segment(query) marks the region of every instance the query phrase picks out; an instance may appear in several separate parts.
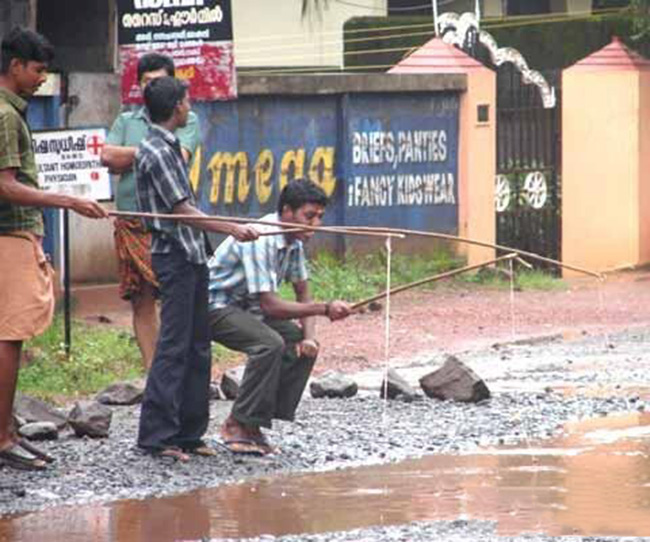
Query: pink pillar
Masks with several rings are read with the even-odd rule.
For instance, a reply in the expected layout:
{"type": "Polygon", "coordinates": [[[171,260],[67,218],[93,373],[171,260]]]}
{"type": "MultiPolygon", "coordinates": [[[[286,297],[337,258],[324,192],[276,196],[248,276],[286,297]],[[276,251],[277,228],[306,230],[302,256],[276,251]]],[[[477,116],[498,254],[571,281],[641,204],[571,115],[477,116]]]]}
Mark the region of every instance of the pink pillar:
{"type": "MultiPolygon", "coordinates": [[[[495,243],[496,231],[496,220],[494,204],[494,187],[496,171],[496,76],[494,72],[455,47],[445,43],[440,39],[434,38],[392,68],[388,73],[467,74],[467,91],[461,96],[459,122],[458,184],[459,198],[459,235],[491,243],[495,243]],[[478,121],[478,106],[486,106],[488,110],[488,120],[478,121]]],[[[474,264],[494,257],[494,250],[468,245],[460,245],[458,251],[466,255],[469,264],[474,264]]]]}
{"type": "MultiPolygon", "coordinates": [[[[617,37],[609,45],[563,71],[563,102],[562,231],[562,257],[564,261],[600,271],[650,262],[650,179],[648,175],[650,164],[650,62],[627,48],[617,37]]],[[[570,277],[573,272],[564,272],[570,277]]]]}

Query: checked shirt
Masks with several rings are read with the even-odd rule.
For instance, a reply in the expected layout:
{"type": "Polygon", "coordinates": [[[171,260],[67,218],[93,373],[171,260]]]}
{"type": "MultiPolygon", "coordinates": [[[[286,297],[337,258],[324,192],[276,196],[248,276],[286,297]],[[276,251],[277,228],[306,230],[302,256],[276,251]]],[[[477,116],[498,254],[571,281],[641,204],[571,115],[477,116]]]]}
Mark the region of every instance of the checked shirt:
{"type": "MultiPolygon", "coordinates": [[[[277,292],[283,281],[296,282],[307,280],[308,276],[304,247],[301,241],[295,240],[288,244],[284,235],[259,236],[254,242],[240,242],[229,236],[218,248],[208,263],[209,273],[209,309],[213,310],[233,305],[260,316],[259,295],[266,292],[277,292]]],[[[260,220],[280,221],[277,212],[265,216],[260,220]]],[[[260,231],[273,231],[279,229],[273,226],[255,225],[260,231]]]]}
{"type": "MultiPolygon", "coordinates": [[[[176,204],[187,201],[194,205],[195,201],[190,186],[186,166],[182,156],[179,140],[176,136],[161,126],[153,124],[147,136],[139,145],[135,160],[137,191],[137,202],[140,211],[158,214],[171,214],[176,204]]],[[[204,233],[178,221],[155,218],[145,220],[152,235],[151,254],[163,254],[170,253],[173,246],[179,247],[185,254],[187,261],[197,264],[202,264],[208,261],[204,233]]]]}

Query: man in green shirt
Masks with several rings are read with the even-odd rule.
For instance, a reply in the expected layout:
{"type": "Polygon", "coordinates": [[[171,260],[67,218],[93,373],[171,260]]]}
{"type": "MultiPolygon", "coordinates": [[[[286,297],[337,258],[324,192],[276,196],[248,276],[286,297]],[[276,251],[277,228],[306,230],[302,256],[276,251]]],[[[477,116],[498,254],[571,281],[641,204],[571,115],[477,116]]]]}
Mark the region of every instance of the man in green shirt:
{"type": "MultiPolygon", "coordinates": [[[[120,295],[123,299],[130,300],[133,314],[133,326],[145,368],[150,368],[158,335],[159,323],[155,299],[158,283],[152,270],[150,249],[151,237],[139,219],[117,219],[115,223],[115,241],[120,277],[120,295]]],[[[145,107],[120,113],[111,128],[101,155],[102,162],[112,172],[120,175],[116,193],[116,206],[119,211],[137,212],[134,164],[137,147],[147,134],[151,125],[145,107]]],[[[174,76],[175,70],[173,60],[168,56],[156,53],[143,55],[138,64],[138,80],[142,89],[153,79],[163,76],[174,76]]],[[[198,120],[194,113],[190,112],[187,125],[174,132],[180,141],[183,157],[188,164],[200,142],[200,132],[198,120]]]]}
{"type": "Polygon", "coordinates": [[[41,207],[58,207],[70,209],[84,216],[92,218],[107,218],[107,212],[95,202],[81,198],[44,192],[39,189],[37,171],[30,132],[25,119],[27,101],[46,79],[48,64],[53,57],[53,48],[45,38],[33,31],[15,27],[2,41],[0,56],[0,256],[0,415],[0,462],[10,467],[28,470],[41,470],[53,459],[29,443],[18,438],[12,423],[12,413],[23,341],[41,333],[50,324],[54,306],[51,269],[42,251],[41,242],[44,231],[41,207]]]}

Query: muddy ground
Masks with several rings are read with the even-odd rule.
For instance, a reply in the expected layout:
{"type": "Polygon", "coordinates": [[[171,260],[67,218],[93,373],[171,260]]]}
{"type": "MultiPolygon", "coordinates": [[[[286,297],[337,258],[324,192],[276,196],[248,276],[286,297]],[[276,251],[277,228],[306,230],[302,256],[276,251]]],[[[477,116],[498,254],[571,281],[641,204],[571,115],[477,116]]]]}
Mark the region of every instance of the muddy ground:
{"type": "MultiPolygon", "coordinates": [[[[509,291],[446,288],[393,299],[391,364],[415,385],[419,377],[441,365],[446,352],[460,353],[461,359],[482,375],[493,392],[493,398],[479,405],[450,404],[427,399],[410,403],[380,401],[376,394],[383,364],[383,314],[369,313],[349,319],[344,325],[321,323],[318,331],[325,349],[318,370],[337,368],[356,375],[363,392],[349,400],[303,400],[296,424],[278,424],[269,435],[283,450],[276,458],[236,458],[224,451],[215,458],[197,459],[186,465],[169,463],[141,455],[134,447],[138,408],[116,406],[109,440],[80,440],[67,433],[60,441],[43,445],[59,457],[56,466],[47,473],[21,473],[2,468],[0,496],[0,540],[38,540],[11,536],[17,532],[30,532],[25,525],[40,526],[39,513],[13,518],[12,514],[53,508],[55,516],[60,505],[75,505],[177,494],[191,490],[289,473],[329,471],[364,465],[388,463],[425,455],[467,453],[492,446],[539,442],[562,435],[568,421],[650,410],[650,351],[650,289],[645,272],[619,276],[601,287],[593,281],[574,281],[567,290],[550,292],[518,292],[512,305],[509,291]]],[[[499,538],[494,524],[469,520],[457,522],[430,522],[285,540],[462,540],[499,538]]],[[[214,402],[208,441],[218,446],[215,434],[230,405],[226,402],[214,402]]]]}

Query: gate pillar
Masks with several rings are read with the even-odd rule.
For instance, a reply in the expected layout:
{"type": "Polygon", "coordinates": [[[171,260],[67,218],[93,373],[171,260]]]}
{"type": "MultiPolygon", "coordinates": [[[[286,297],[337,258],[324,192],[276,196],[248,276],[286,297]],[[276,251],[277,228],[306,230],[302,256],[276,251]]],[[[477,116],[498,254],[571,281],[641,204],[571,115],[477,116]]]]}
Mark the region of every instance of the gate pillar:
{"type": "MultiPolygon", "coordinates": [[[[495,244],[496,232],[494,216],[494,180],[496,173],[496,76],[494,72],[464,52],[438,38],[434,38],[394,66],[389,73],[467,74],[467,91],[461,95],[459,121],[458,188],[459,218],[458,235],[495,244]]],[[[459,245],[457,252],[465,255],[469,264],[475,264],[494,257],[494,250],[470,245],[459,245]]]]}
{"type": "MultiPolygon", "coordinates": [[[[650,62],[626,47],[617,37],[610,44],[563,71],[562,259],[567,262],[600,271],[650,262],[650,124],[650,62]]],[[[564,270],[564,276],[571,276],[576,273],[564,270]]]]}

